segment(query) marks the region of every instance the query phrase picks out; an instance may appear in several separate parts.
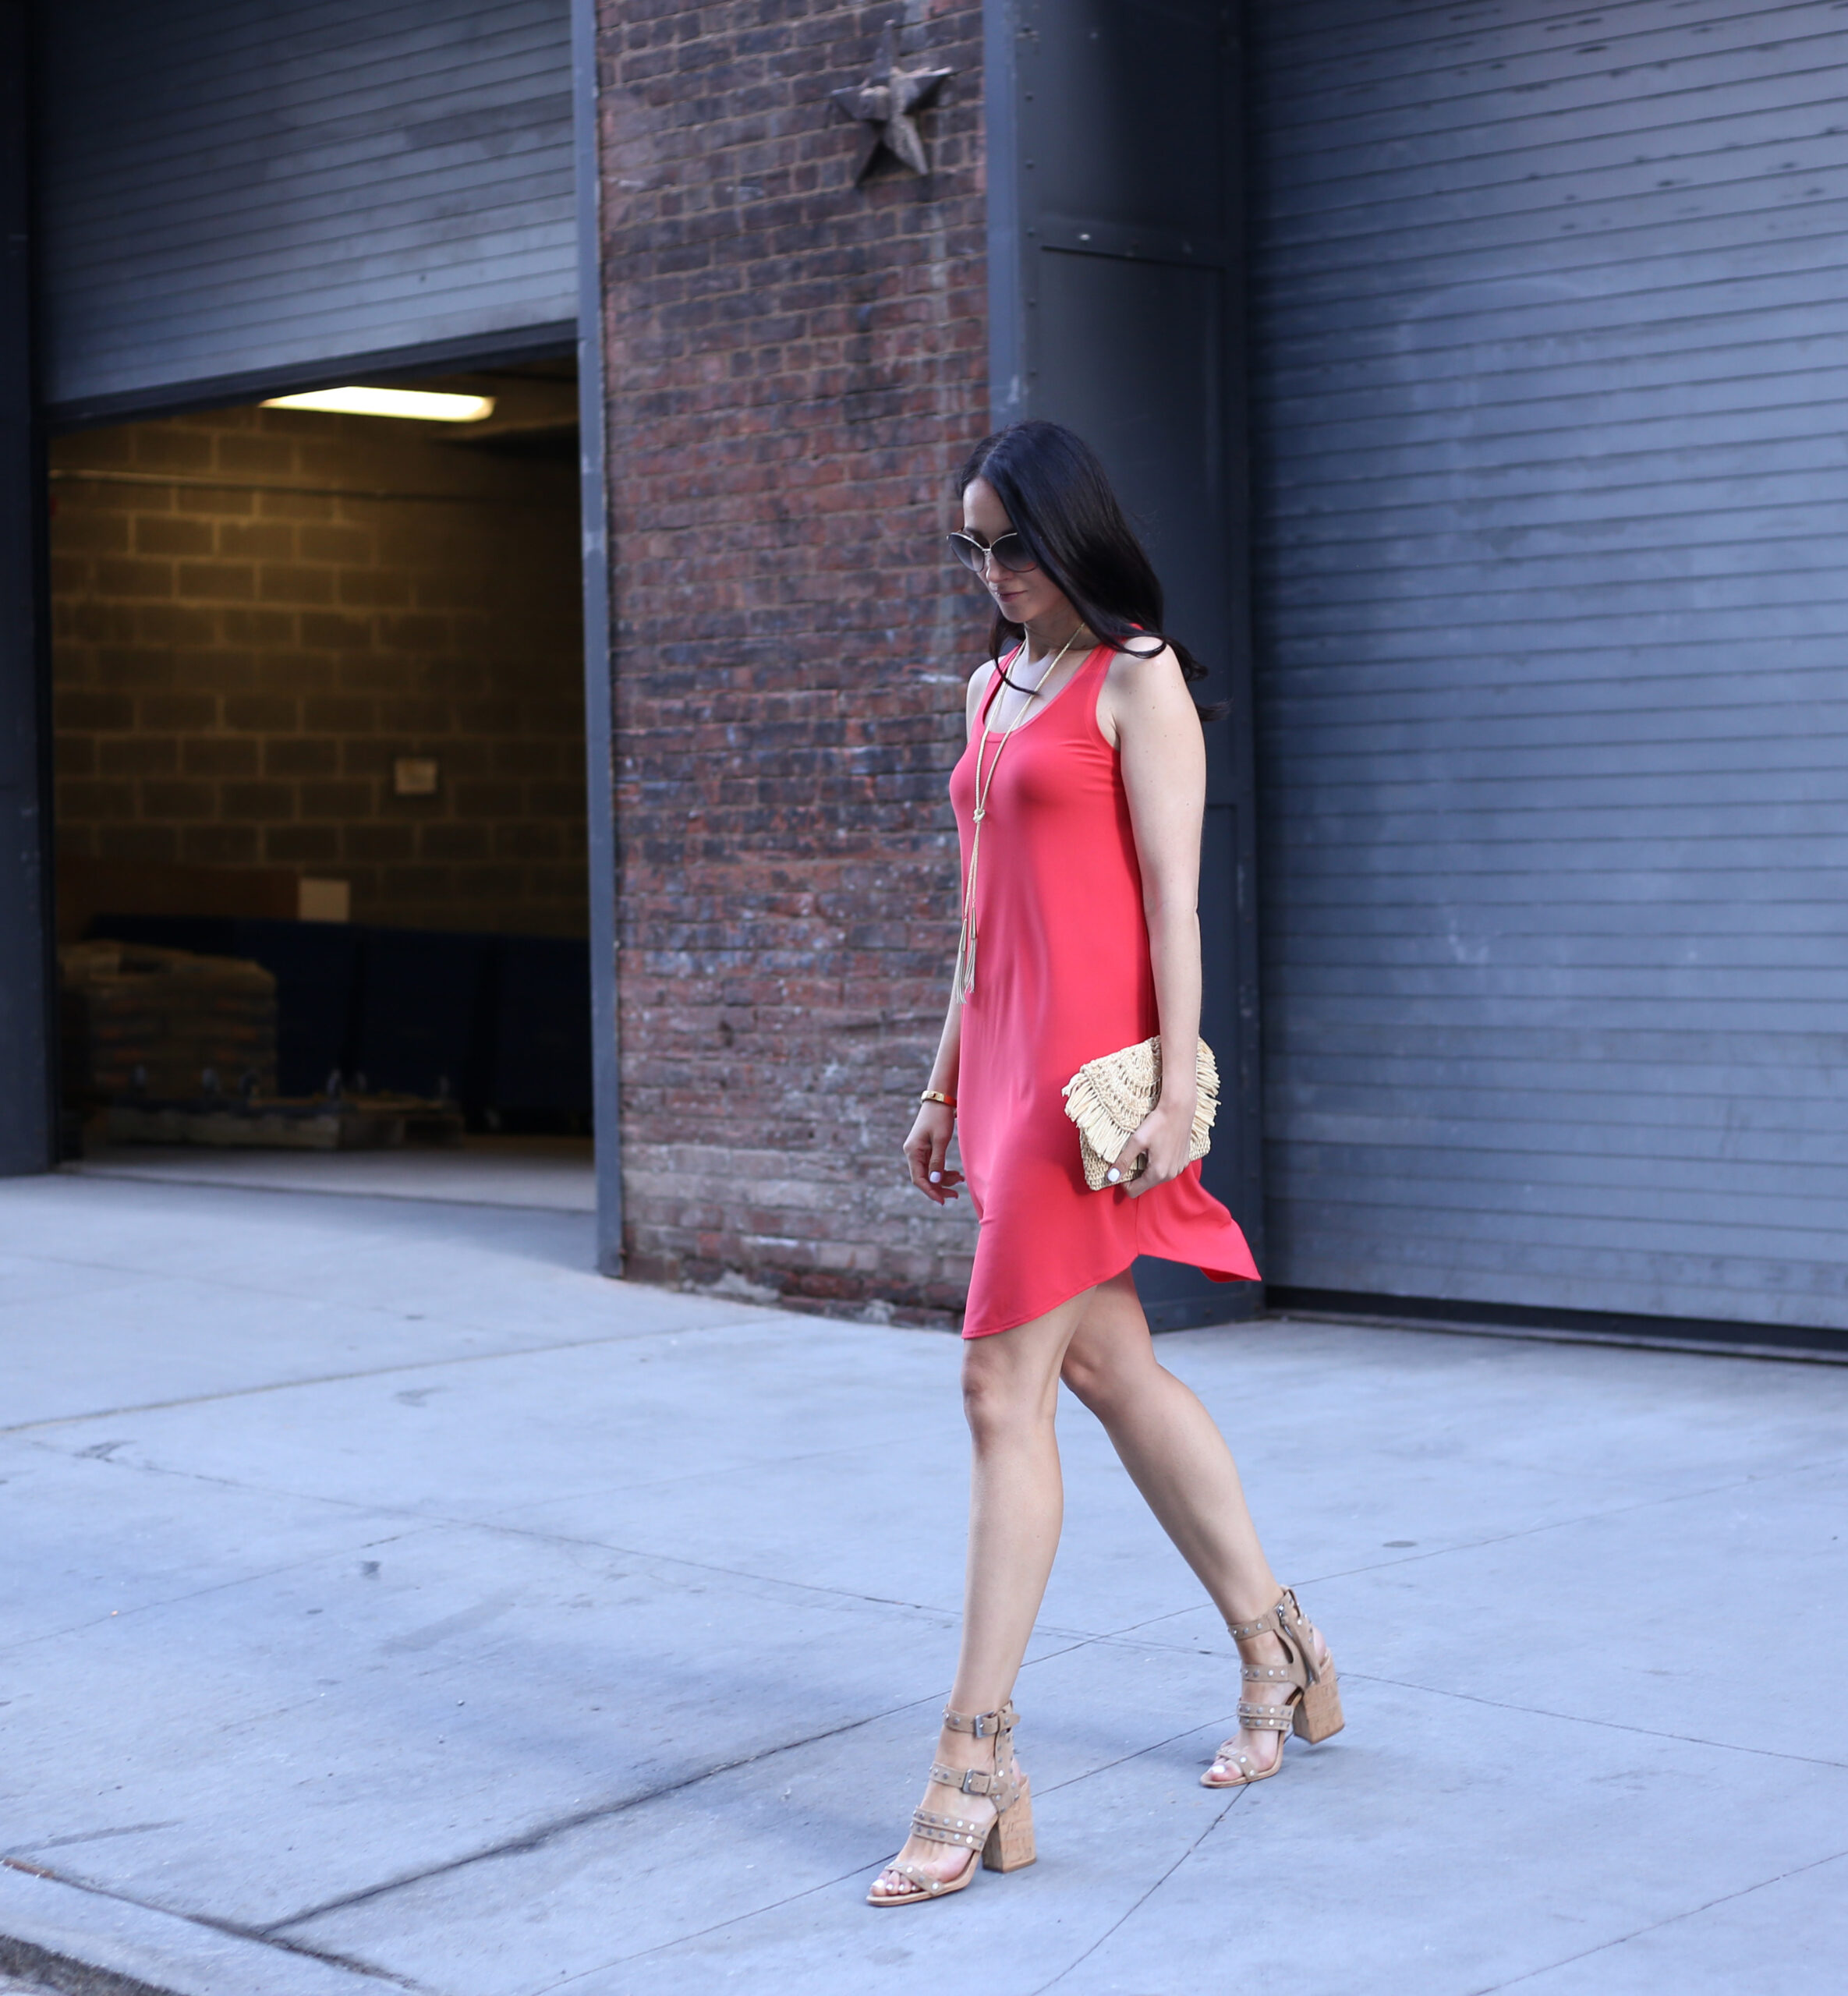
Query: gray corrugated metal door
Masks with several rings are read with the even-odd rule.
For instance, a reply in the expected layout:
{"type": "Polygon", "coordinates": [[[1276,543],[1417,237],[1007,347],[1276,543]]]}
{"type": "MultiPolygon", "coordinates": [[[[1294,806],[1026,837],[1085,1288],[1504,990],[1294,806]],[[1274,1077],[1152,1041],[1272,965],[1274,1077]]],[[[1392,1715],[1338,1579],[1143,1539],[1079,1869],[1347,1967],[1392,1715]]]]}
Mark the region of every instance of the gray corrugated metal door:
{"type": "Polygon", "coordinates": [[[1848,200],[1848,28],[1837,5],[1620,0],[1591,15],[1555,5],[1383,8],[1358,0],[1260,0],[1251,12],[1260,773],[1265,809],[1268,1176],[1273,1279],[1305,1288],[1816,1327],[1848,1327],[1848,593],[1841,557],[1848,512],[1848,274],[1840,250],[1848,200]]]}
{"type": "Polygon", "coordinates": [[[42,327],[46,400],[65,417],[152,405],[196,382],[286,380],[362,356],[571,326],[576,308],[568,0],[191,0],[155,7],[114,0],[62,0],[39,8],[42,327]]]}
{"type": "MultiPolygon", "coordinates": [[[[1043,416],[1067,423],[1094,444],[1145,538],[1164,584],[1171,627],[1214,670],[1202,697],[1230,703],[1231,715],[1208,728],[1209,783],[1199,894],[1205,982],[1202,1027],[1222,1067],[1222,1109],[1203,1177],[1244,1225],[1263,1266],[1259,1142],[1254,833],[1251,784],[1242,342],[1238,55],[1232,5],[1196,0],[990,0],[987,69],[995,397],[997,416],[1043,416]]],[[[1195,1269],[1145,1261],[1138,1283],[1156,1327],[1227,1320],[1251,1308],[1251,1289],[1210,1283],[1195,1269]]]]}

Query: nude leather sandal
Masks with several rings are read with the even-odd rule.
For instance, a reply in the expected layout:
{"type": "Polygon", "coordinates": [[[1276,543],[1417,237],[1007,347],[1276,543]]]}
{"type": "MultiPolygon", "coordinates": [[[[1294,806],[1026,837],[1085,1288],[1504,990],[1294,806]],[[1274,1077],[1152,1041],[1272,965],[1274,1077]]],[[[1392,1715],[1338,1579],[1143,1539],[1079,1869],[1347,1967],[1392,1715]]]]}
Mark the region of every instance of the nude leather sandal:
{"type": "MultiPolygon", "coordinates": [[[[1315,1659],[1312,1629],[1290,1590],[1286,1588],[1272,1608],[1253,1623],[1227,1625],[1234,1640],[1249,1639],[1266,1633],[1276,1636],[1284,1648],[1286,1661],[1282,1665],[1243,1665],[1244,1681],[1287,1684],[1289,1690],[1281,1704],[1259,1703],[1241,1698],[1237,1709],[1241,1729],[1294,1733],[1312,1744],[1341,1731],[1344,1723],[1333,1658],[1319,1666],[1315,1659]]],[[[1260,1769],[1249,1754],[1235,1746],[1235,1737],[1221,1744],[1214,1758],[1238,1768],[1238,1778],[1215,1780],[1209,1771],[1200,1778],[1202,1785],[1216,1789],[1245,1785],[1273,1776],[1283,1765],[1282,1739],[1273,1764],[1260,1769]]]]}
{"type": "Polygon", "coordinates": [[[1011,1701],[994,1712],[966,1715],[945,1708],[943,1723],[951,1731],[994,1739],[994,1772],[954,1769],[941,1762],[933,1762],[929,1779],[965,1794],[987,1796],[995,1803],[997,1814],[986,1824],[917,1808],[912,1818],[912,1831],[923,1840],[964,1848],[976,1853],[955,1877],[938,1881],[919,1865],[893,1861],[881,1870],[897,1872],[917,1889],[905,1895],[876,1895],[869,1889],[866,1902],[876,1906],[912,1906],[965,1889],[979,1867],[1004,1873],[1025,1867],[1036,1860],[1030,1786],[1026,1775],[1014,1772],[1012,1733],[1018,1716],[1011,1701]]]}

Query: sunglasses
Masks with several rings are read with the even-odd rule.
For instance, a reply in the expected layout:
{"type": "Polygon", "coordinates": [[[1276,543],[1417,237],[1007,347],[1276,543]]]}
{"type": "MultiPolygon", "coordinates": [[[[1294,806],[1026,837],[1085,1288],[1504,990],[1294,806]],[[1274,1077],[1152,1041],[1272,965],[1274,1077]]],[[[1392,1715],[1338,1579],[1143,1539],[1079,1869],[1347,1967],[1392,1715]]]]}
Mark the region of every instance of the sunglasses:
{"type": "Polygon", "coordinates": [[[946,536],[951,550],[970,571],[986,577],[990,562],[1008,573],[1018,574],[1032,571],[1039,565],[1018,532],[1010,531],[998,537],[993,543],[986,543],[963,532],[951,533],[946,536]]]}

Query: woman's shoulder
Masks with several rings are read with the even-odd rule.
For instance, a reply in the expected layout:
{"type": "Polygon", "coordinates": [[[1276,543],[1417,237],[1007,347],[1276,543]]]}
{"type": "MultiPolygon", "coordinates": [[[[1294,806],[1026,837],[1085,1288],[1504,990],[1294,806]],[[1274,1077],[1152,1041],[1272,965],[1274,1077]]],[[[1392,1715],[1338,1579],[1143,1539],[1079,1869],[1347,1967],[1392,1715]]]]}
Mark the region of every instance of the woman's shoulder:
{"type": "Polygon", "coordinates": [[[1157,635],[1131,635],[1113,649],[1106,674],[1107,689],[1113,695],[1135,699],[1157,696],[1172,683],[1184,687],[1184,677],[1179,659],[1171,647],[1157,635]]]}
{"type": "Polygon", "coordinates": [[[965,690],[965,710],[972,722],[979,713],[981,704],[998,670],[998,661],[992,657],[979,666],[971,675],[965,690]]]}
{"type": "Polygon", "coordinates": [[[1185,711],[1195,711],[1181,660],[1171,646],[1156,635],[1130,636],[1112,656],[1099,698],[1098,716],[1102,734],[1113,748],[1120,745],[1126,733],[1165,730],[1185,711]]]}
{"type": "Polygon", "coordinates": [[[1160,635],[1135,629],[1113,642],[1113,664],[1121,663],[1129,666],[1156,666],[1165,660],[1174,660],[1176,656],[1169,643],[1160,635]]]}

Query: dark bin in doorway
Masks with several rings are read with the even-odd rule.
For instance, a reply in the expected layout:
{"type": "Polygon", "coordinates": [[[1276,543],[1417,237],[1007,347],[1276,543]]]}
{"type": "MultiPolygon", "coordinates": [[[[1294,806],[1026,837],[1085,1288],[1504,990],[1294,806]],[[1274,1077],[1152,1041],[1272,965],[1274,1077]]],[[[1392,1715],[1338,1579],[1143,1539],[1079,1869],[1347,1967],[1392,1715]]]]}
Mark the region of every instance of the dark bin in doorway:
{"type": "Polygon", "coordinates": [[[354,1030],[363,943],[363,932],[346,924],[241,918],[233,922],[233,954],[246,956],[273,972],[278,986],[278,1066],[280,1092],[289,1096],[320,1092],[334,1071],[347,1069],[354,1030]]]}
{"type": "Polygon", "coordinates": [[[495,939],[486,934],[368,927],[365,930],[365,953],[352,1067],[370,1089],[434,1097],[444,1092],[469,1108],[483,1104],[489,1054],[487,1003],[495,939]]]}
{"type": "Polygon", "coordinates": [[[592,1109],[589,943],[583,939],[504,936],[497,940],[498,969],[494,989],[492,1067],[487,1099],[499,1113],[514,1118],[589,1120],[592,1109]]]}

